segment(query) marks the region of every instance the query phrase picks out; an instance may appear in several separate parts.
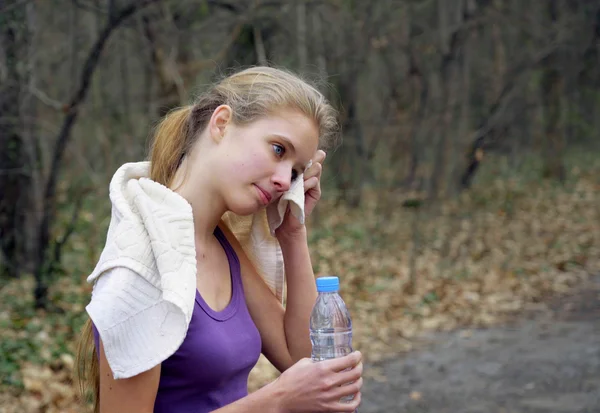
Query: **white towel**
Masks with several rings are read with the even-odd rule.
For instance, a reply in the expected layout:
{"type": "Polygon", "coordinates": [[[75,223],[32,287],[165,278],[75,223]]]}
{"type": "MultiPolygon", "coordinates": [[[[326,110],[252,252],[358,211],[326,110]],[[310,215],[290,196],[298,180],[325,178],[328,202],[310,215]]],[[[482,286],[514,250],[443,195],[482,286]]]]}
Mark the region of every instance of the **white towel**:
{"type": "MultiPolygon", "coordinates": [[[[112,213],[105,247],[97,264],[87,281],[94,284],[92,299],[86,308],[102,339],[107,359],[116,379],[131,377],[157,365],[174,353],[184,340],[192,315],[196,290],[196,266],[193,219],[191,205],[182,197],[168,188],[149,179],[149,162],[127,163],[116,171],[110,183],[110,197],[112,204],[112,213]],[[109,282],[97,282],[104,274],[111,274],[109,282]]],[[[281,223],[288,207],[300,221],[304,223],[304,195],[303,176],[299,176],[277,205],[269,206],[269,213],[264,209],[251,216],[240,216],[230,213],[224,214],[223,221],[237,237],[246,253],[265,282],[280,301],[284,300],[284,269],[282,252],[273,232],[281,223]]]]}
{"type": "MultiPolygon", "coordinates": [[[[270,205],[267,209],[267,215],[271,233],[273,236],[275,231],[282,223],[289,205],[289,207],[292,214],[298,219],[301,224],[304,224],[305,220],[304,204],[305,200],[304,179],[303,174],[300,174],[291,184],[290,189],[283,194],[277,204],[270,205]]],[[[306,168],[307,169],[312,165],[312,161],[310,161],[306,168]]]]}

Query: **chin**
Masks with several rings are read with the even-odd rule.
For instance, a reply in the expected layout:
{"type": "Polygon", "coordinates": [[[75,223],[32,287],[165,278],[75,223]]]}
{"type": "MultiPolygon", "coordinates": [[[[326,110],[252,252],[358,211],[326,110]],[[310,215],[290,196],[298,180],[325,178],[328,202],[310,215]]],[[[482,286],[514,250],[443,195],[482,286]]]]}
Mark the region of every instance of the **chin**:
{"type": "Polygon", "coordinates": [[[259,209],[254,210],[250,211],[246,209],[242,210],[237,210],[231,209],[233,210],[228,210],[232,213],[239,216],[248,216],[252,215],[258,211],[259,209]]]}
{"type": "Polygon", "coordinates": [[[248,216],[253,214],[265,208],[265,207],[255,204],[251,205],[245,204],[247,205],[242,205],[238,204],[236,205],[232,205],[228,207],[228,211],[232,212],[234,214],[241,216],[248,216]]]}

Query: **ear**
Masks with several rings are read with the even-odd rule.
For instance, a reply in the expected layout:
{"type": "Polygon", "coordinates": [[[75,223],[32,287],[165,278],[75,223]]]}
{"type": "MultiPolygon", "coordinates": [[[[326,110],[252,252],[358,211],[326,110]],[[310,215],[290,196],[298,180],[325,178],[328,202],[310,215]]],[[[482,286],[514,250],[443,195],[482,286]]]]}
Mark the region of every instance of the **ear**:
{"type": "Polygon", "coordinates": [[[214,141],[218,143],[223,137],[225,133],[226,126],[230,124],[232,120],[232,115],[233,115],[231,107],[227,105],[220,105],[214,111],[209,122],[208,129],[211,137],[214,141]]]}

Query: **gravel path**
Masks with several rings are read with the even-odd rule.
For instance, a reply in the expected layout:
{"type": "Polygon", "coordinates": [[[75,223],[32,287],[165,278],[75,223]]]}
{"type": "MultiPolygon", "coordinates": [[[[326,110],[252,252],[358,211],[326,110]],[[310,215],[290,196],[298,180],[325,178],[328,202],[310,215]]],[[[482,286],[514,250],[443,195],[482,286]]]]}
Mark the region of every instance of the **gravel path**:
{"type": "Polygon", "coordinates": [[[482,330],[465,330],[448,333],[436,333],[427,337],[428,344],[422,349],[365,367],[381,373],[380,379],[366,379],[363,391],[363,400],[359,413],[401,412],[415,413],[600,413],[600,277],[595,277],[577,292],[550,302],[547,310],[529,313],[508,325],[482,330]]]}

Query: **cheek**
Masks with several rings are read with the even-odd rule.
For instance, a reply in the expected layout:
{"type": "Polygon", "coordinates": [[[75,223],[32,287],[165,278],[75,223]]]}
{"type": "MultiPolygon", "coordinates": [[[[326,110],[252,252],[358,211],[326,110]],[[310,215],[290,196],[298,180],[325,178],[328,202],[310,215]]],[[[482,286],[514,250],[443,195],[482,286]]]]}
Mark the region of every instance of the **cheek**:
{"type": "Polygon", "coordinates": [[[263,154],[256,152],[242,154],[239,160],[232,164],[231,173],[236,174],[232,176],[251,178],[259,174],[264,170],[268,160],[263,154]]]}

